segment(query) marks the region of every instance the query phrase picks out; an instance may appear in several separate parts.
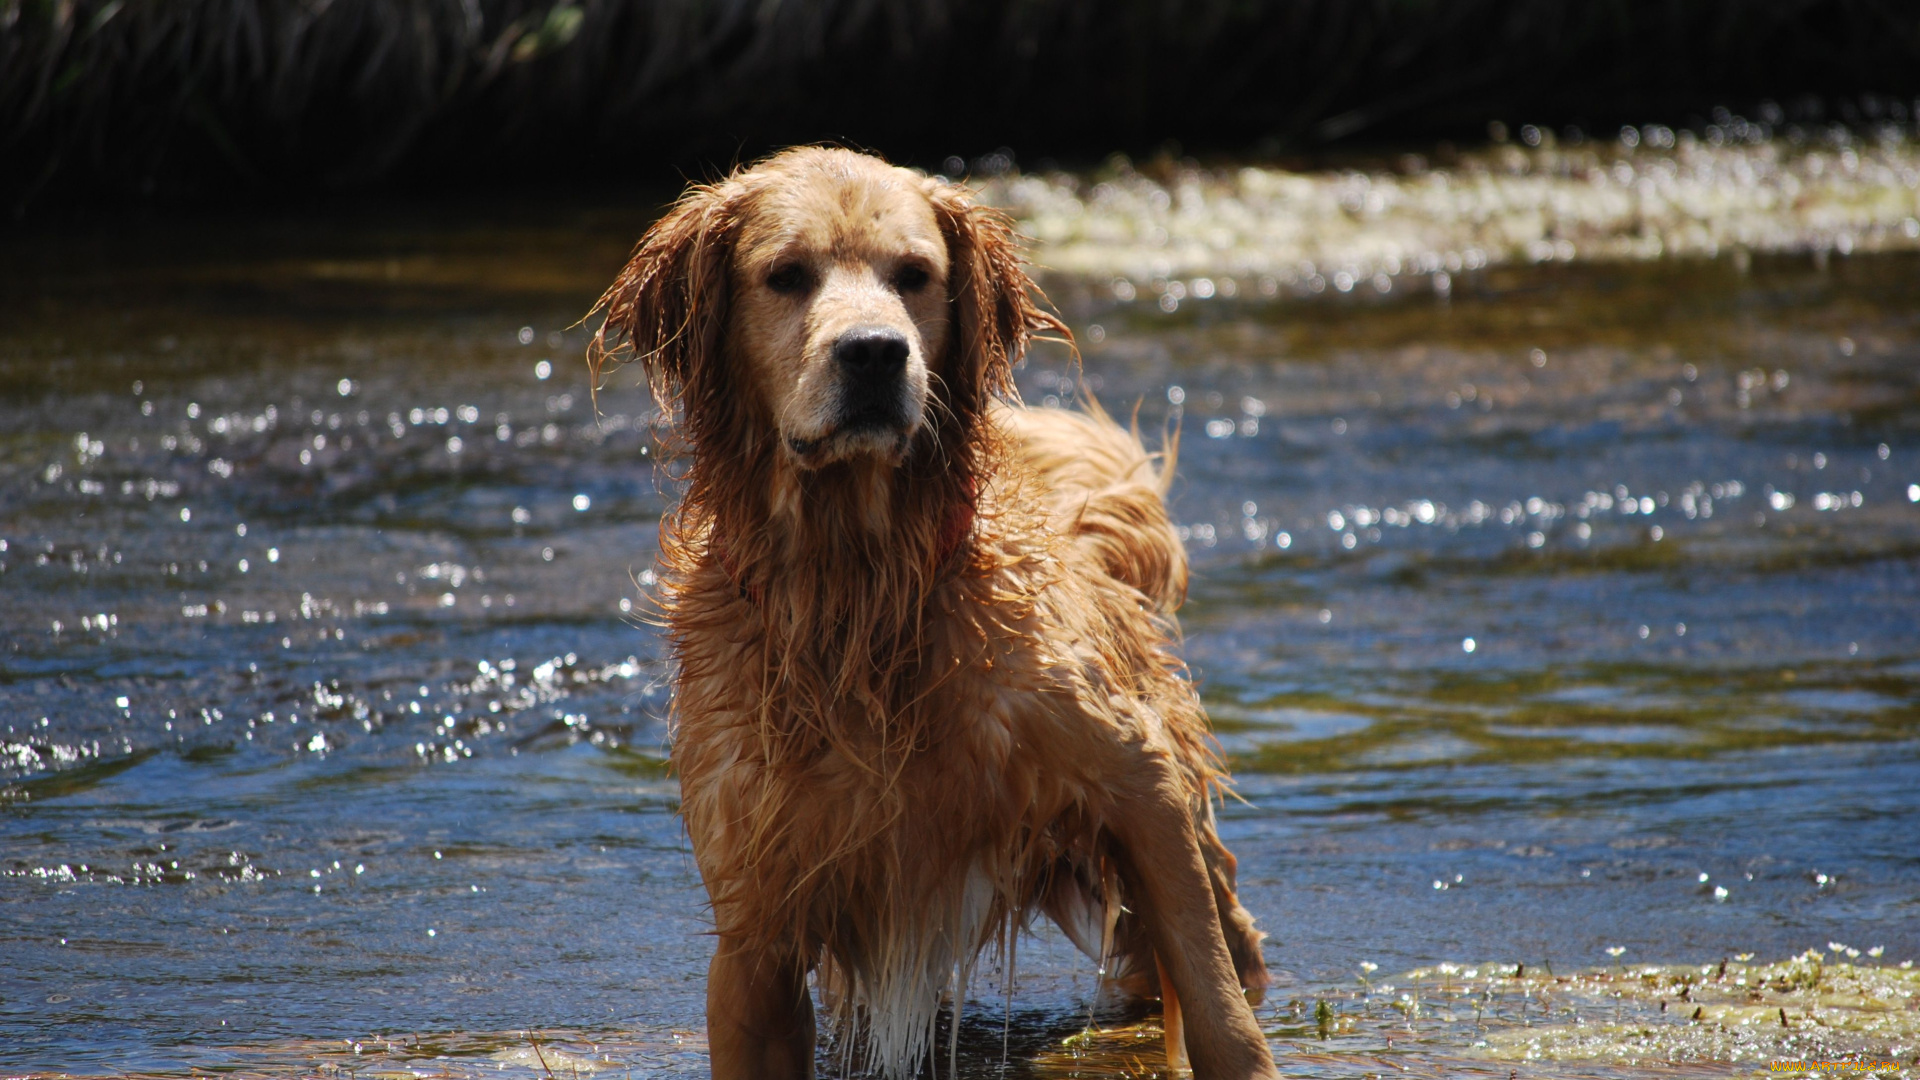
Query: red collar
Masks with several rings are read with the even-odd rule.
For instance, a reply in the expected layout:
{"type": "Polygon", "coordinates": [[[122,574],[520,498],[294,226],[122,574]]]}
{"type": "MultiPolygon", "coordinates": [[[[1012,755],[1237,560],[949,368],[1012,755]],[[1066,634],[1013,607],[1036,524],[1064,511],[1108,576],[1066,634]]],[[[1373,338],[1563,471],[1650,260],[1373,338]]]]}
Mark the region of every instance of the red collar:
{"type": "MultiPolygon", "coordinates": [[[[965,543],[972,530],[976,516],[975,503],[978,485],[970,478],[966,484],[963,498],[950,507],[939,536],[939,545],[933,564],[935,569],[944,566],[965,543]]],[[[733,558],[729,546],[722,535],[715,533],[710,537],[709,546],[730,580],[736,583],[744,597],[757,605],[763,599],[760,585],[745,582],[740,568],[733,558]]]]}

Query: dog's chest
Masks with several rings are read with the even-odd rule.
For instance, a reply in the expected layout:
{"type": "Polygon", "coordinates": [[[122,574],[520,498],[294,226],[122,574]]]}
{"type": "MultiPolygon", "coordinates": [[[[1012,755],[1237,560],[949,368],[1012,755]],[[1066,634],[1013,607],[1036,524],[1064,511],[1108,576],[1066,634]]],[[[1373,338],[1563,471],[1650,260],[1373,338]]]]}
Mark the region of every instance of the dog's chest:
{"type": "Polygon", "coordinates": [[[799,865],[832,852],[866,851],[874,856],[916,862],[961,860],[1044,823],[1083,799],[1084,747],[1065,746],[1050,715],[1062,694],[1003,653],[990,659],[976,655],[971,663],[941,673],[913,691],[911,717],[876,716],[851,702],[837,701],[838,716],[807,715],[777,694],[715,667],[707,678],[684,682],[674,755],[681,777],[685,809],[697,848],[707,838],[732,851],[732,834],[755,835],[759,844],[783,849],[761,853],[799,865]]]}

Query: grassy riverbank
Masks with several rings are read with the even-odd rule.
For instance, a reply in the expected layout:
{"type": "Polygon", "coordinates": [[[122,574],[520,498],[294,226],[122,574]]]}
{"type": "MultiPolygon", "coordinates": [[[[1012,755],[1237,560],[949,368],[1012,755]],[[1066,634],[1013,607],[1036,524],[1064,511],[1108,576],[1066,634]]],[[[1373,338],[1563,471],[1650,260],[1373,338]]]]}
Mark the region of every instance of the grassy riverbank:
{"type": "Polygon", "coordinates": [[[791,141],[843,138],[936,168],[953,153],[972,159],[1009,144],[1030,155],[1093,159],[1117,149],[1146,155],[1177,139],[1187,151],[1279,156],[1370,139],[1480,138],[1489,119],[1611,131],[1625,121],[1704,126],[1715,104],[1748,109],[1773,98],[1783,121],[1908,122],[1919,86],[1920,12],[1864,0],[1635,0],[1570,8],[1548,0],[1414,0],[1371,4],[1302,0],[1257,5],[1211,0],[1175,5],[1064,0],[1012,3],[690,0],[330,0],[0,0],[0,195],[16,215],[35,203],[348,188],[399,182],[422,186],[667,177],[791,141]]]}

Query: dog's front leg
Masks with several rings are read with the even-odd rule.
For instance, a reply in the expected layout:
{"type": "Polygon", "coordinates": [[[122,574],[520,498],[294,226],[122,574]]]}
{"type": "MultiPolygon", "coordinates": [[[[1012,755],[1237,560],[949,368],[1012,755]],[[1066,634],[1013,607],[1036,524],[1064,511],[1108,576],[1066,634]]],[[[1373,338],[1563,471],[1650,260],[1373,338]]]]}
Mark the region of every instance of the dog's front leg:
{"type": "Polygon", "coordinates": [[[747,949],[723,936],[709,970],[707,998],[708,1035],[713,1077],[718,1080],[809,1080],[813,1075],[815,1021],[804,966],[796,960],[747,949]]]}
{"type": "Polygon", "coordinates": [[[1120,845],[1122,871],[1128,895],[1141,897],[1142,916],[1164,977],[1179,999],[1166,1005],[1184,1021],[1186,1049],[1196,1080],[1236,1080],[1277,1077],[1271,1052],[1244,996],[1225,939],[1209,875],[1198,841],[1188,788],[1166,757],[1150,750],[1143,753],[1125,795],[1112,809],[1109,825],[1120,845]]]}

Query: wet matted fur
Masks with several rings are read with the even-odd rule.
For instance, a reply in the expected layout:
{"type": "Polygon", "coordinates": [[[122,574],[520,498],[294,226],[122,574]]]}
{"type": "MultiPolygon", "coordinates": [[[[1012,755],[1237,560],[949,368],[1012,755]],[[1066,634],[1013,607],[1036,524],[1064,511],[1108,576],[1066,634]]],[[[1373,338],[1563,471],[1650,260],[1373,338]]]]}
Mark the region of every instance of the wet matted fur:
{"type": "Polygon", "coordinates": [[[1170,1055],[1205,1077],[1273,1076],[1272,1058],[1243,992],[1267,985],[1257,931],[1234,895],[1235,860],[1216,836],[1213,808],[1225,781],[1199,701],[1174,650],[1173,610],[1185,593],[1186,557],[1161,501],[1171,471],[1104,415],[1020,406],[1011,373],[1035,334],[1067,335],[1024,271],[1009,222],[958,186],[841,149],[790,150],[686,194],[649,232],[603,299],[593,365],[638,359],[687,459],[682,500],[663,523],[661,609],[678,665],[672,744],[684,815],[719,933],[708,989],[709,1036],[716,1077],[811,1076],[815,1035],[810,972],[856,1067],[911,1077],[926,1064],[942,999],[958,1008],[977,957],[1044,912],[1131,994],[1164,998],[1170,1055]]]}

